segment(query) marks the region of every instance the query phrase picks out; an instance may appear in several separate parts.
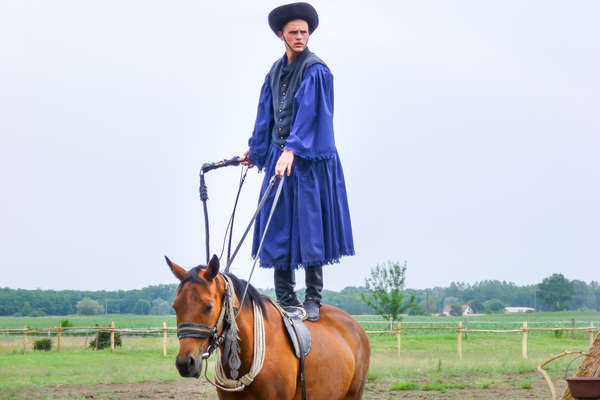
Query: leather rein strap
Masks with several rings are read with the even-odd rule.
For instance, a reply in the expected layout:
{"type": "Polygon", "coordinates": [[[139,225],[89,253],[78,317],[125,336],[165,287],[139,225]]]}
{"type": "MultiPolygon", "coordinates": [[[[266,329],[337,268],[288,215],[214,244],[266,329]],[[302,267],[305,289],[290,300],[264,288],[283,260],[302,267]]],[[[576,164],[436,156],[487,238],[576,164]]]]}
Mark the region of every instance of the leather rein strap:
{"type": "Polygon", "coordinates": [[[177,325],[177,333],[178,339],[189,338],[212,338],[215,336],[217,331],[216,327],[212,328],[207,327],[207,326],[190,322],[185,322],[177,325]]]}

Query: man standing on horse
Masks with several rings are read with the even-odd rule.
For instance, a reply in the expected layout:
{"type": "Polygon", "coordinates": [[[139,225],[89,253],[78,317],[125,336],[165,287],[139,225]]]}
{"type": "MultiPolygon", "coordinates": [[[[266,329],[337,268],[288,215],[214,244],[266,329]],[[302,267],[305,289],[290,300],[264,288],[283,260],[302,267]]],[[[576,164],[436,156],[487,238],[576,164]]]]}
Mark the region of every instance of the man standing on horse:
{"type": "Polygon", "coordinates": [[[274,281],[277,300],[283,308],[289,310],[304,306],[309,321],[318,321],[323,287],[323,265],[337,263],[341,257],[355,254],[344,177],[334,140],[333,121],[333,76],[325,63],[307,48],[308,39],[318,26],[318,14],[309,3],[292,3],[275,8],[268,16],[269,26],[285,45],[285,54],[273,64],[261,89],[256,121],[247,151],[244,155],[244,164],[266,170],[261,190],[261,198],[273,174],[284,178],[283,189],[277,204],[260,253],[256,255],[274,197],[271,192],[256,221],[252,255],[260,257],[260,266],[274,269],[274,281]],[[306,275],[306,295],[303,305],[295,293],[295,269],[304,267],[306,275]]]}

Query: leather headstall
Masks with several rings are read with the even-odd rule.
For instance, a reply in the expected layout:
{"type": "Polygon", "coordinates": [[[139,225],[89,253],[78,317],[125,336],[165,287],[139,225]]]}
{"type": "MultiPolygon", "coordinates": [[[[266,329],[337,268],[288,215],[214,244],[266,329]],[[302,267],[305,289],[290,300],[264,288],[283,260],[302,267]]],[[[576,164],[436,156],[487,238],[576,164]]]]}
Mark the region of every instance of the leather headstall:
{"type": "Polygon", "coordinates": [[[177,333],[178,339],[188,338],[209,339],[209,345],[206,350],[206,352],[202,354],[202,358],[209,358],[214,351],[222,344],[225,338],[225,334],[227,329],[223,329],[223,322],[225,318],[227,300],[229,296],[229,284],[225,278],[225,290],[221,306],[221,310],[215,326],[211,328],[205,325],[199,324],[192,322],[182,322],[177,327],[177,333]]]}

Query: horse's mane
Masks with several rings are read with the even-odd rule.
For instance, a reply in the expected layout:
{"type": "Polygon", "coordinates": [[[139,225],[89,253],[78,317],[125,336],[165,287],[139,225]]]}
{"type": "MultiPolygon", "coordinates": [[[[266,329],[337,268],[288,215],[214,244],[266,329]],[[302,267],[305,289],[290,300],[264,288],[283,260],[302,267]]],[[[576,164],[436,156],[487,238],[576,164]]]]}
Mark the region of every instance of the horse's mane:
{"type": "MultiPolygon", "coordinates": [[[[260,308],[264,316],[266,316],[266,307],[265,302],[269,300],[269,297],[261,294],[258,291],[253,285],[249,284],[244,302],[243,307],[251,307],[251,300],[255,302],[260,308]]],[[[185,282],[190,282],[198,283],[205,286],[208,286],[208,282],[199,275],[199,271],[208,268],[202,264],[190,269],[185,278],[180,283],[179,287],[177,289],[178,293],[185,282]]],[[[232,281],[235,293],[239,301],[241,301],[247,283],[248,282],[237,277],[231,273],[225,273],[232,281]]]]}
{"type": "MultiPolygon", "coordinates": [[[[260,294],[256,288],[250,283],[248,286],[246,297],[242,306],[243,307],[251,307],[251,302],[247,299],[254,301],[260,308],[264,316],[266,316],[266,307],[265,302],[269,300],[267,296],[260,294]]],[[[233,284],[235,293],[239,301],[241,301],[247,281],[241,279],[237,277],[231,273],[225,273],[231,280],[233,284]]]]}

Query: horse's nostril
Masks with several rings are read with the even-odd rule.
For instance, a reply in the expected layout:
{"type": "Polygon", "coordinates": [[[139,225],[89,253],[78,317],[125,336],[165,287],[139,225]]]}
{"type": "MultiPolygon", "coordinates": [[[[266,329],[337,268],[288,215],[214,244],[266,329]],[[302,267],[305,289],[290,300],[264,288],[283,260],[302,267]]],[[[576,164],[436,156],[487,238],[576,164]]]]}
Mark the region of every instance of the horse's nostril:
{"type": "Polygon", "coordinates": [[[193,356],[188,356],[187,362],[187,366],[189,371],[194,369],[195,365],[195,360],[193,356]]]}

